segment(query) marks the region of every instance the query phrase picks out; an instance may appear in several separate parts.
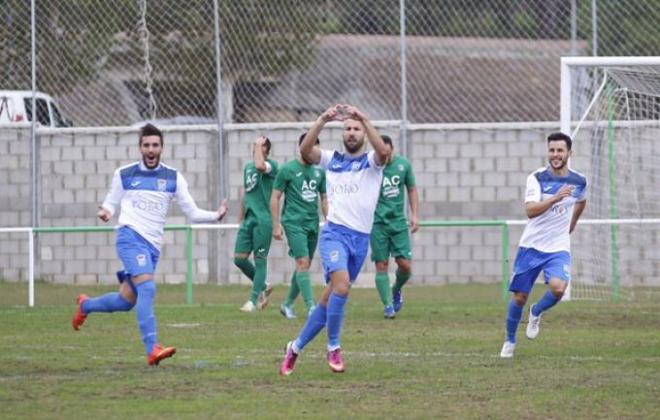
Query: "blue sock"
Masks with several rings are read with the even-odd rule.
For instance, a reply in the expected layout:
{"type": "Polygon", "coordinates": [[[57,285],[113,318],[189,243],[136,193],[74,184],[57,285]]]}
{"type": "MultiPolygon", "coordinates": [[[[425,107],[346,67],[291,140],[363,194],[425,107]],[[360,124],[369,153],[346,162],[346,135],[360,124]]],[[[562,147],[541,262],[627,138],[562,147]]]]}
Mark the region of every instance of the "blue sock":
{"type": "Polygon", "coordinates": [[[516,332],[522,316],[524,305],[519,306],[517,302],[512,299],[509,304],[507,321],[506,325],[507,335],[507,341],[512,343],[516,343],[516,332]]]}
{"type": "Polygon", "coordinates": [[[109,313],[119,311],[129,311],[135,305],[128,301],[118,292],[113,292],[94,298],[90,299],[84,302],[82,306],[83,312],[87,314],[94,312],[102,312],[109,313]]]}
{"type": "Polygon", "coordinates": [[[135,286],[138,292],[136,307],[137,318],[143,341],[148,355],[152,352],[154,346],[157,342],[157,323],[153,308],[153,304],[156,293],[156,286],[153,280],[149,280],[135,286]]]}
{"type": "Polygon", "coordinates": [[[325,306],[319,303],[314,310],[309,316],[305,325],[301,331],[299,336],[295,341],[295,347],[301,352],[307,344],[312,341],[319,332],[325,327],[327,315],[327,310],[325,306]]]}
{"type": "Polygon", "coordinates": [[[532,315],[537,316],[549,309],[555,305],[560,301],[560,298],[557,298],[549,289],[543,296],[538,303],[535,304],[532,309],[532,315]]]}
{"type": "Polygon", "coordinates": [[[342,296],[338,295],[333,292],[330,296],[328,303],[327,325],[328,333],[328,350],[332,350],[340,347],[340,336],[343,323],[346,303],[348,299],[348,296],[342,296]]]}

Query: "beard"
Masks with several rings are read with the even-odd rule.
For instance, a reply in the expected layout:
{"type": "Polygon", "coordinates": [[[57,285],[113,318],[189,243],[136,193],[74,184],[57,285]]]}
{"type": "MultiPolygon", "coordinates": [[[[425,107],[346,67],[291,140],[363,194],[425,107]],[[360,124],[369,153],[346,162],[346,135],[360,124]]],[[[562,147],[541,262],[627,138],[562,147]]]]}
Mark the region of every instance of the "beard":
{"type": "Polygon", "coordinates": [[[362,147],[364,143],[364,141],[359,141],[352,144],[345,140],[344,143],[344,148],[351,154],[353,154],[359,151],[362,147]]]}
{"type": "Polygon", "coordinates": [[[148,169],[154,169],[158,167],[160,160],[160,156],[155,156],[152,161],[154,163],[150,165],[146,156],[143,156],[143,160],[144,166],[148,169]]]}
{"type": "Polygon", "coordinates": [[[560,160],[557,167],[557,165],[555,162],[551,161],[549,162],[551,167],[555,170],[560,170],[567,166],[567,160],[560,160]]]}

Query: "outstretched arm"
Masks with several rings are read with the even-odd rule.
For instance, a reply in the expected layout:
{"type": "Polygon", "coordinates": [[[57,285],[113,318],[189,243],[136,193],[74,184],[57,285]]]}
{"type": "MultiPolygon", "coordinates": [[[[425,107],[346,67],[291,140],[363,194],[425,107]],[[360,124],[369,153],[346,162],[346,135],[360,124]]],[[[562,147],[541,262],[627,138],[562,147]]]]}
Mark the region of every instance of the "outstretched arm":
{"type": "Polygon", "coordinates": [[[99,208],[97,213],[97,217],[104,222],[108,222],[115,213],[117,208],[120,204],[124,189],[121,180],[120,170],[116,170],[113,176],[111,187],[103,203],[99,208]]]}
{"type": "Polygon", "coordinates": [[[228,210],[227,199],[224,199],[222,203],[216,211],[210,211],[199,209],[191,195],[190,195],[187,182],[181,174],[177,172],[177,187],[175,197],[181,209],[188,218],[194,223],[219,221],[224,217],[228,210]]]}
{"type": "Polygon", "coordinates": [[[317,139],[325,124],[330,121],[338,119],[339,113],[336,105],[328,109],[320,115],[306,134],[300,146],[300,151],[301,155],[305,161],[315,164],[319,163],[321,159],[321,151],[317,148],[314,147],[317,139]]]}
{"type": "Polygon", "coordinates": [[[579,202],[575,204],[573,213],[570,225],[569,233],[573,232],[576,226],[578,221],[586,206],[586,200],[579,202]]]}
{"type": "Polygon", "coordinates": [[[377,130],[366,115],[356,107],[348,105],[344,105],[344,111],[350,119],[354,119],[362,123],[369,141],[375,152],[376,164],[381,165],[386,163],[391,153],[390,148],[385,144],[377,130]]]}

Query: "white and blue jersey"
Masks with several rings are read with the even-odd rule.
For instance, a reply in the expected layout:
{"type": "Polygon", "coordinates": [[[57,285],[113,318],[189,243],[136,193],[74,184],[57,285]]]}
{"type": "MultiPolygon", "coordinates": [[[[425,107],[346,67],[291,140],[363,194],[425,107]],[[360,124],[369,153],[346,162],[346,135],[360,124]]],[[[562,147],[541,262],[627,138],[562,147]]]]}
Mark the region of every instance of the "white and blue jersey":
{"type": "Polygon", "coordinates": [[[326,170],[326,188],[328,199],[328,222],[320,234],[319,249],[322,258],[327,283],[330,278],[330,274],[336,271],[348,271],[351,282],[355,281],[368,252],[369,238],[373,223],[375,210],[378,202],[384,166],[376,163],[374,150],[356,157],[351,157],[336,151],[323,150],[319,165],[326,170]]]}
{"type": "Polygon", "coordinates": [[[587,184],[587,177],[571,169],[566,177],[561,177],[554,175],[551,168],[545,167],[535,171],[528,176],[524,203],[544,201],[554,195],[566,185],[573,186],[573,191],[571,196],[564,198],[542,214],[528,220],[526,227],[520,240],[520,247],[533,248],[539,251],[549,253],[563,251],[570,252],[570,225],[575,204],[586,200],[587,184]]]}
{"type": "Polygon", "coordinates": [[[542,270],[544,274],[544,279],[547,284],[551,278],[558,278],[570,282],[571,270],[570,237],[570,225],[575,204],[586,200],[587,185],[587,177],[571,169],[566,177],[555,176],[549,166],[535,171],[528,176],[525,198],[525,203],[543,201],[554,195],[566,185],[573,186],[573,191],[571,196],[565,198],[543,213],[533,218],[529,219],[519,243],[519,248],[514,265],[514,272],[509,289],[514,292],[530,293],[536,279],[542,270]]]}
{"type": "Polygon", "coordinates": [[[328,202],[328,221],[367,234],[371,233],[375,211],[379,197],[384,165],[376,165],[374,150],[356,157],[347,156],[337,151],[323,150],[319,165],[326,170],[326,187],[328,202]]]}
{"type": "Polygon", "coordinates": [[[199,209],[190,194],[186,180],[178,171],[161,163],[158,167],[152,170],[146,168],[142,162],[136,162],[117,169],[114,174],[110,190],[101,206],[114,215],[119,207],[121,211],[118,221],[120,227],[128,227],[136,232],[153,246],[158,252],[162,246],[165,222],[171,200],[176,199],[181,209],[192,222],[207,222],[218,221],[218,212],[199,209]]]}

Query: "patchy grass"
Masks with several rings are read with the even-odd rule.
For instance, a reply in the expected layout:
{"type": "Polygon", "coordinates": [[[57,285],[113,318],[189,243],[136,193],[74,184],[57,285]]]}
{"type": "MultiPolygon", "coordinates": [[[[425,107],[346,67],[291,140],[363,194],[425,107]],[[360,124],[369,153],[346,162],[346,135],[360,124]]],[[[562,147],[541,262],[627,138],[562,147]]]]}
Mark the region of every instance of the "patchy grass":
{"type": "Polygon", "coordinates": [[[564,302],[544,316],[541,335],[534,342],[525,339],[523,321],[515,360],[499,360],[506,308],[499,285],[457,285],[438,287],[407,287],[406,305],[395,321],[385,320],[375,289],[355,289],[348,304],[343,343],[348,369],[345,374],[331,374],[325,362],[325,332],[306,348],[292,377],[280,378],[277,373],[285,343],[300,330],[305,317],[291,321],[282,318],[277,309],[287,289],[277,287],[270,307],[256,314],[243,314],[237,310],[249,295],[247,287],[195,286],[195,305],[185,305],[185,286],[159,286],[157,309],[161,342],[178,347],[178,353],[155,368],[148,368],[134,313],[92,314],[80,332],[73,331],[70,325],[77,293],[99,294],[114,289],[37,284],[37,307],[20,306],[27,300],[25,284],[0,283],[0,403],[3,418],[224,418],[266,416],[270,418],[344,418],[348,417],[463,418],[483,417],[506,418],[645,418],[657,416],[660,397],[660,302],[564,302]]]}

